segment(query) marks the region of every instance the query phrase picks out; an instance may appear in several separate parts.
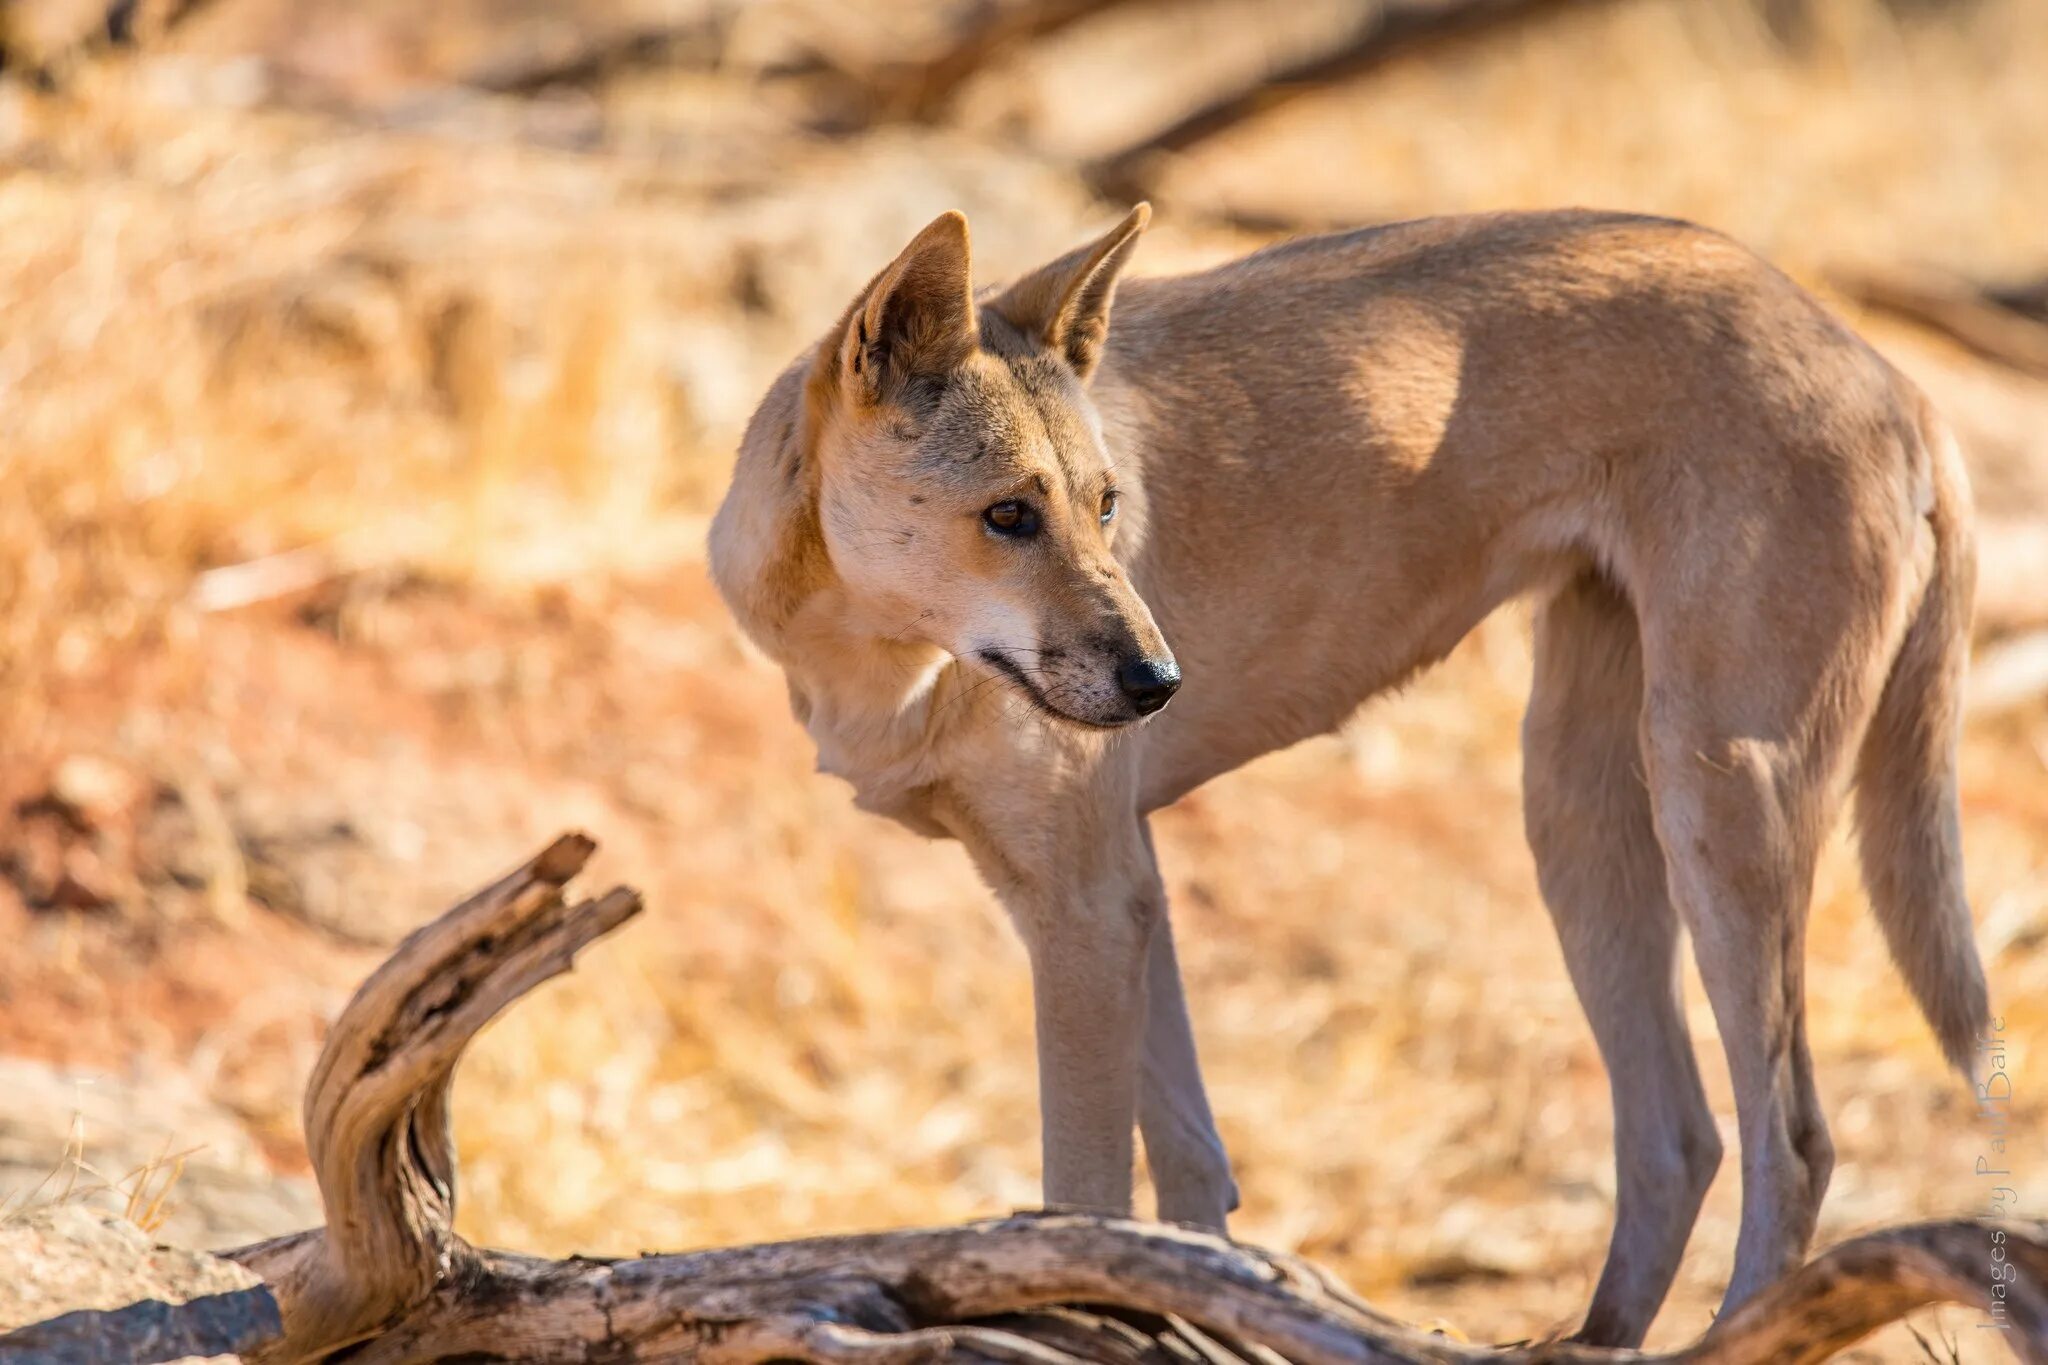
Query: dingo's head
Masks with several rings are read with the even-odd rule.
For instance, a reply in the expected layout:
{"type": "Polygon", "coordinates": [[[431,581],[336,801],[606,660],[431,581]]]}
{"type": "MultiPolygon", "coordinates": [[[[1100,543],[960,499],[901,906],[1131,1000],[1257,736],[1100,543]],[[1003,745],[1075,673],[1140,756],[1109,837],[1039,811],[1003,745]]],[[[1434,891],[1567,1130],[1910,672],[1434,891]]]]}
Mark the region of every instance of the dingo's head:
{"type": "Polygon", "coordinates": [[[713,572],[749,631],[787,663],[812,602],[826,602],[835,625],[895,644],[942,650],[1014,688],[1043,712],[1092,727],[1122,726],[1159,710],[1178,687],[1180,670],[1113,551],[1121,529],[1119,479],[1086,388],[1102,354],[1116,281],[1150,215],[1142,204],[1105,237],[1046,266],[978,305],[971,284],[966,220],[950,212],[927,227],[864,290],[809,362],[780,380],[748,430],[735,483],[713,531],[713,572]]]}

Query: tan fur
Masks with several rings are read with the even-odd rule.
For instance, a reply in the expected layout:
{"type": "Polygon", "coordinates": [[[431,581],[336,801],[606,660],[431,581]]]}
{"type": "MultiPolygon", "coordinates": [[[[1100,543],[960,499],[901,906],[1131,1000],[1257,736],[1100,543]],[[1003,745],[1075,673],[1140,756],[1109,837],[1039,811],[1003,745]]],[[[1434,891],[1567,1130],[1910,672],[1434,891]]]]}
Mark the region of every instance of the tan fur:
{"type": "Polygon", "coordinates": [[[746,630],[786,671],[798,717],[864,807],[966,844],[1019,927],[1035,974],[1048,1202],[1128,1209],[1136,1117],[1168,1217],[1221,1227],[1236,1195],[1200,1080],[1145,816],[1252,757],[1335,727],[1364,700],[1431,664],[1509,597],[1539,597],[1536,679],[1526,729],[1527,822],[1544,896],[1613,1083],[1619,1196],[1614,1241],[1583,1332],[1601,1343],[1639,1343],[1668,1288],[1721,1151],[1678,1004],[1678,944],[1689,929],[1735,1082],[1744,1210],[1728,1304],[1740,1303],[1804,1256],[1832,1161],[1804,1033],[1802,939],[1815,859],[1854,768],[1870,892],[1890,945],[1952,1060],[1966,1069],[1987,1005],[1962,888],[1955,805],[1955,732],[1972,571],[1967,491],[1951,440],[1913,387],[1784,277],[1726,238],[1683,223],[1585,211],[1422,221],[1291,243],[1199,275],[1117,283],[1147,217],[1142,207],[1109,234],[1001,291],[972,295],[965,220],[947,214],[876,278],[822,344],[778,379],[751,425],[712,537],[713,573],[746,630]],[[1170,679],[1174,658],[1186,681],[1168,709],[1137,724],[1145,679],[1170,679]],[[1043,525],[1026,540],[1002,535],[984,510],[1022,501],[1043,525]]]}

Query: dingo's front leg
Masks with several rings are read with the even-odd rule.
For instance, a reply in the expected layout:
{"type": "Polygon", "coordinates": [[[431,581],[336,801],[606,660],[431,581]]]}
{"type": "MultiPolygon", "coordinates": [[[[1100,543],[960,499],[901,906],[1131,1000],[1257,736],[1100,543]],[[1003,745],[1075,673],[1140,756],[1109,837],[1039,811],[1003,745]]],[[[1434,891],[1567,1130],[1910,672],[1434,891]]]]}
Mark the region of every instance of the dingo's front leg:
{"type": "Polygon", "coordinates": [[[1004,903],[1031,957],[1036,1013],[1046,1203],[1125,1213],[1132,1209],[1133,1119],[1142,1127],[1162,1218],[1222,1230],[1238,1195],[1206,1097],[1178,972],[1165,898],[1146,823],[1123,805],[1126,793],[1111,773],[1101,789],[1082,788],[1052,799],[1051,840],[1018,839],[1016,825],[978,819],[963,821],[970,848],[1004,903]]]}
{"type": "Polygon", "coordinates": [[[1028,949],[1033,973],[1043,1142],[1043,1190],[1046,1203],[1128,1214],[1132,1205],[1133,1128],[1136,1111],[1145,997],[1144,964],[1158,902],[1122,875],[1085,879],[1062,887],[1011,891],[1004,895],[1028,949]]]}
{"type": "Polygon", "coordinates": [[[1097,764],[1082,782],[1045,787],[1018,776],[1000,787],[960,793],[948,816],[1003,903],[1027,949],[1033,977],[1043,1148],[1043,1190],[1046,1203],[1124,1214],[1131,1211],[1134,1144],[1145,1020],[1147,950],[1165,909],[1142,826],[1130,806],[1126,767],[1097,764]]]}

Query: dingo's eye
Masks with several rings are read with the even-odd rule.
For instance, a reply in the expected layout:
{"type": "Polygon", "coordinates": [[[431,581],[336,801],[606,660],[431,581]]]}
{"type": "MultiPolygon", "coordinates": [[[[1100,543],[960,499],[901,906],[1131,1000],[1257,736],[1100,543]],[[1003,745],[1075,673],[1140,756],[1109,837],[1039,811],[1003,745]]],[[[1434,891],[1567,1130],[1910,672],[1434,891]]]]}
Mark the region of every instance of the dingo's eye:
{"type": "Polygon", "coordinates": [[[1118,493],[1114,489],[1105,491],[1102,497],[1099,514],[1099,521],[1106,526],[1114,519],[1118,505],[1118,493]]]}
{"type": "Polygon", "coordinates": [[[996,503],[985,510],[983,520],[990,530],[1002,536],[1020,538],[1032,536],[1038,531],[1040,524],[1039,514],[1028,503],[1013,499],[996,503]]]}

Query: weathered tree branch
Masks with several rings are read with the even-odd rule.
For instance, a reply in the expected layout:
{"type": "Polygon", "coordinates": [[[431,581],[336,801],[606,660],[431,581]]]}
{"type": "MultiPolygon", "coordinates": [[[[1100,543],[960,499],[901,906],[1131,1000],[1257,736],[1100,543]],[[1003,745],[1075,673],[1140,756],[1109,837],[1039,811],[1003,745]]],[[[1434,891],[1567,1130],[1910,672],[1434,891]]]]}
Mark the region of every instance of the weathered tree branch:
{"type": "Polygon", "coordinates": [[[265,1277],[279,1296],[286,1329],[281,1355],[265,1352],[257,1357],[295,1359],[350,1344],[425,1297],[475,1255],[453,1232],[455,1161],[447,1108],[453,1068],[475,1032],[513,1001],[572,966],[575,952],[640,911],[638,894],[621,887],[594,901],[566,904],[562,890],[595,848],[584,835],[565,835],[529,863],[411,935],[358,991],[335,1023],[309,1080],[304,1113],[308,1146],[328,1220],[323,1231],[252,1247],[234,1256],[265,1277]]]}
{"type": "Polygon", "coordinates": [[[730,7],[716,6],[678,22],[637,26],[596,36],[570,49],[508,56],[469,73],[462,83],[494,94],[533,95],[555,88],[593,86],[629,71],[653,69],[701,69],[715,66],[723,53],[734,14],[730,7]]]}
{"type": "Polygon", "coordinates": [[[943,48],[922,60],[898,65],[872,75],[867,82],[873,122],[909,120],[925,123],[938,122],[962,86],[1006,53],[1023,44],[1058,33],[1082,21],[1126,4],[1130,0],[1018,0],[1008,4],[992,3],[979,5],[943,48]]]}
{"type": "Polygon", "coordinates": [[[1507,24],[1532,21],[1565,9],[1587,6],[1594,0],[1381,0],[1347,39],[1332,49],[1310,55],[1242,89],[1230,91],[1138,141],[1095,162],[1085,173],[1093,188],[1106,199],[1119,202],[1155,197],[1156,161],[1187,150],[1300,97],[1366,75],[1389,62],[1443,42],[1507,24]]]}
{"type": "Polygon", "coordinates": [[[175,1304],[150,1297],[116,1309],[74,1311],[0,1335],[0,1365],[99,1365],[103,1363],[175,1360],[190,1356],[211,1357],[257,1349],[276,1338],[280,1330],[279,1313],[272,1294],[262,1286],[208,1295],[175,1304]]]}
{"type": "Polygon", "coordinates": [[[2048,280],[2002,289],[1934,271],[1840,272],[1835,283],[1865,306],[1883,310],[1944,334],[1984,358],[2033,376],[2048,377],[2048,280]]]}
{"type": "Polygon", "coordinates": [[[2048,1224],[1935,1222],[1881,1232],[1836,1247],[1674,1355],[1640,1355],[1552,1341],[1495,1349],[1454,1342],[1383,1315],[1309,1263],[1182,1228],[1050,1211],[973,1224],[631,1259],[550,1261],[474,1248],[450,1229],[456,1180],[446,1105],[454,1065],[478,1028],[522,994],[569,967],[577,950],[634,915],[640,900],[626,889],[571,905],[562,890],[592,852],[588,839],[566,835],[532,862],[413,935],[360,990],[335,1024],[308,1088],[308,1140],[330,1224],[230,1254],[269,1281],[281,1303],[285,1335],[249,1358],[267,1363],[315,1360],[344,1347],[356,1365],[450,1359],[681,1361],[726,1365],[792,1360],[828,1365],[937,1365],[937,1361],[1022,1365],[1148,1365],[1166,1358],[1217,1365],[1456,1365],[1463,1362],[1686,1362],[1690,1365],[1797,1365],[1821,1360],[1916,1307],[1953,1300],[1993,1311],[2021,1360],[2048,1365],[2048,1224]],[[1994,1238],[2013,1277],[1993,1299],[1994,1238]]]}

